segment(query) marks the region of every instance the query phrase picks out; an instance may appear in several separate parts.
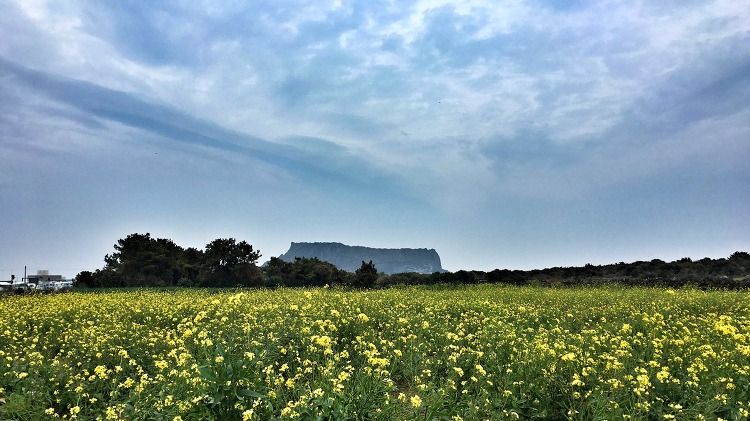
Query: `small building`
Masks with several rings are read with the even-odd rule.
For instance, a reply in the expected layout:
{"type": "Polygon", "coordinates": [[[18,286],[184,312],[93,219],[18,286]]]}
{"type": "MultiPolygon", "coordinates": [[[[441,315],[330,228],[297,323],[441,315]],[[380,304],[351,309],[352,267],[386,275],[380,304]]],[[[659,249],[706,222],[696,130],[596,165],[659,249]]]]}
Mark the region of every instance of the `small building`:
{"type": "Polygon", "coordinates": [[[59,282],[63,281],[62,275],[50,275],[48,271],[44,270],[39,270],[36,275],[28,275],[26,279],[26,283],[34,283],[39,287],[46,284],[55,282],[59,282]]]}
{"type": "Polygon", "coordinates": [[[26,283],[30,284],[34,284],[36,289],[57,290],[72,287],[72,281],[63,279],[62,275],[50,275],[48,270],[39,270],[36,275],[28,275],[26,278],[26,283]]]}

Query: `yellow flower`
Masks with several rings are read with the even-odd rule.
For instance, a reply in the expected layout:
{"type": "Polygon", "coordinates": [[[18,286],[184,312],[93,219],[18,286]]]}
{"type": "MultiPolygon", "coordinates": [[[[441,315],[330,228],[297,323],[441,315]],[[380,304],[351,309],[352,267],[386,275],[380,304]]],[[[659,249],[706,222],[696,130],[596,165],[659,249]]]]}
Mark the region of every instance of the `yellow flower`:
{"type": "Polygon", "coordinates": [[[564,361],[575,361],[576,359],[576,354],[572,352],[570,352],[564,355],[560,358],[564,361]]]}
{"type": "Polygon", "coordinates": [[[417,395],[413,395],[410,400],[411,406],[415,407],[419,407],[422,405],[422,401],[420,397],[417,395]]]}
{"type": "Polygon", "coordinates": [[[571,386],[585,386],[585,384],[580,378],[577,374],[574,374],[574,378],[573,379],[570,383],[571,386]]]}
{"type": "Polygon", "coordinates": [[[482,375],[486,375],[486,372],[483,367],[479,364],[478,363],[475,367],[476,370],[482,375]]]}
{"type": "Polygon", "coordinates": [[[324,348],[327,348],[331,346],[331,339],[329,336],[323,335],[325,336],[320,336],[314,337],[314,340],[317,345],[324,348]]]}
{"type": "Polygon", "coordinates": [[[95,366],[94,373],[101,379],[106,379],[107,377],[107,370],[106,366],[102,366],[100,365],[96,367],[95,366]]]}
{"type": "Polygon", "coordinates": [[[662,367],[662,370],[657,373],[656,376],[659,381],[663,383],[669,379],[670,378],[670,374],[667,367],[662,367]]]}

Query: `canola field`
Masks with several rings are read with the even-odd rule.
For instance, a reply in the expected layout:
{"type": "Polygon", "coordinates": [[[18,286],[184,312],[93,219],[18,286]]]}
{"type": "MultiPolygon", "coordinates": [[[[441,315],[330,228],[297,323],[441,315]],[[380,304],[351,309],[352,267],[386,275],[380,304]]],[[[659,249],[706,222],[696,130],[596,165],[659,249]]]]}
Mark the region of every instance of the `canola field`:
{"type": "Polygon", "coordinates": [[[157,291],[153,290],[0,297],[0,419],[159,420],[381,419],[420,420],[500,420],[504,419],[639,420],[746,420],[750,409],[750,294],[742,292],[624,288],[580,288],[562,289],[483,285],[460,287],[407,287],[373,291],[349,291],[325,288],[211,292],[200,290],[157,291]]]}

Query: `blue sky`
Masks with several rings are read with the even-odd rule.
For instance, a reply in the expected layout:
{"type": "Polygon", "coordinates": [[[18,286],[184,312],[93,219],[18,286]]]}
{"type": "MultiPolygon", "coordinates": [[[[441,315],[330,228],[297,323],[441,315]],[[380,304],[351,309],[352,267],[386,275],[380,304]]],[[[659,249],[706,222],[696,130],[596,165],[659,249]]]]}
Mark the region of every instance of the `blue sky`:
{"type": "Polygon", "coordinates": [[[310,1],[60,2],[37,0],[0,0],[0,271],[0,278],[42,268],[71,277],[80,271],[98,269],[117,240],[137,231],[199,248],[216,238],[233,237],[252,243],[266,259],[284,253],[293,241],[332,241],[374,247],[436,248],[446,269],[524,269],[643,260],[718,257],[750,249],[750,3],[745,1],[575,2],[533,1],[310,1]]]}

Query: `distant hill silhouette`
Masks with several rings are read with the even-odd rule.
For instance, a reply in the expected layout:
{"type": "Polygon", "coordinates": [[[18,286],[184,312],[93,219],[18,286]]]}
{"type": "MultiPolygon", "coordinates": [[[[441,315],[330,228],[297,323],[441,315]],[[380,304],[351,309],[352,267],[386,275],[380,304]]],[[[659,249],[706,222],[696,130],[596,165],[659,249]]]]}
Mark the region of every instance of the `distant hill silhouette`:
{"type": "Polygon", "coordinates": [[[362,261],[368,262],[372,260],[379,272],[387,274],[405,273],[410,272],[414,273],[429,274],[436,272],[444,272],[439,255],[434,249],[390,248],[375,248],[359,246],[350,246],[335,242],[292,242],[289,250],[278,258],[291,263],[296,257],[305,258],[316,258],[333,264],[340,269],[353,272],[360,268],[362,261]]]}

